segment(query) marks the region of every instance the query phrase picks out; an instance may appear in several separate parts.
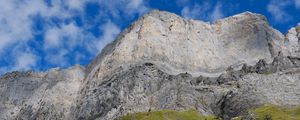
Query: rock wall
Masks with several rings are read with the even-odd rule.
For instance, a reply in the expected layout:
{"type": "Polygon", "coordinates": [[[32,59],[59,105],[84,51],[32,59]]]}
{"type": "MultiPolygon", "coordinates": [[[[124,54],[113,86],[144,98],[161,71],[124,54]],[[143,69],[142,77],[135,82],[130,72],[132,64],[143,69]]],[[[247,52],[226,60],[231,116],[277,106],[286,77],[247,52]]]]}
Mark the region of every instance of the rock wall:
{"type": "Polygon", "coordinates": [[[14,72],[3,75],[0,79],[0,120],[13,119],[36,119],[40,120],[49,119],[70,119],[70,111],[75,102],[75,98],[79,95],[78,92],[79,91],[84,78],[84,69],[79,66],[74,66],[74,67],[67,69],[62,70],[57,68],[55,68],[43,73],[25,72],[14,72]]]}
{"type": "Polygon", "coordinates": [[[245,113],[249,109],[266,104],[282,105],[287,106],[294,106],[300,104],[300,95],[298,92],[300,89],[300,71],[300,59],[293,57],[287,57],[280,54],[269,64],[264,60],[259,60],[259,62],[252,66],[245,65],[239,70],[235,70],[231,67],[227,68],[225,72],[217,77],[210,77],[202,76],[194,77],[188,73],[183,73],[176,75],[171,75],[159,69],[157,65],[151,63],[137,64],[127,70],[119,68],[114,72],[114,76],[103,79],[103,82],[97,83],[92,83],[96,86],[80,95],[83,95],[76,110],[73,112],[76,118],[85,119],[93,119],[97,118],[103,120],[115,119],[129,113],[153,111],[166,109],[177,110],[184,110],[195,109],[205,115],[218,115],[226,120],[245,113]]]}
{"type": "Polygon", "coordinates": [[[272,61],[272,58],[277,55],[279,51],[286,51],[286,47],[284,44],[284,37],[281,33],[269,26],[269,25],[264,16],[248,12],[242,13],[228,18],[222,19],[213,24],[206,23],[201,21],[191,20],[186,20],[174,14],[155,10],[147,14],[134,23],[118,37],[119,38],[110,45],[104,49],[103,54],[98,56],[88,67],[88,78],[95,78],[100,80],[116,68],[120,66],[132,63],[142,62],[146,61],[155,62],[168,66],[172,68],[165,71],[171,74],[178,74],[184,72],[188,72],[198,77],[201,74],[214,74],[222,72],[229,66],[239,66],[244,63],[250,64],[254,64],[260,59],[264,59],[269,62],[272,61]]]}
{"type": "Polygon", "coordinates": [[[213,24],[195,20],[186,20],[174,14],[162,11],[155,10],[140,18],[120,34],[116,40],[105,47],[99,55],[88,65],[86,69],[79,66],[75,66],[67,69],[54,69],[44,72],[16,72],[8,73],[0,77],[0,119],[62,119],[66,120],[83,119],[92,119],[107,120],[116,119],[129,113],[170,109],[179,111],[183,110],[194,109],[205,115],[215,115],[227,119],[244,114],[246,110],[255,107],[265,104],[271,104],[289,106],[300,105],[299,83],[300,69],[299,43],[300,37],[300,25],[290,29],[286,36],[271,27],[264,16],[248,12],[243,13],[219,20],[213,24]]]}

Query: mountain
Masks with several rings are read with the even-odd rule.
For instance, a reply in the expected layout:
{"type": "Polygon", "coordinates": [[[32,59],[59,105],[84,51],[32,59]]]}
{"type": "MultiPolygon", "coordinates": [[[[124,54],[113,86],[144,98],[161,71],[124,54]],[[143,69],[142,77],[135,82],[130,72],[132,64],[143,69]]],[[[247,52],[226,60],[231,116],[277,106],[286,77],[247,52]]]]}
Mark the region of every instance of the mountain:
{"type": "Polygon", "coordinates": [[[168,12],[155,10],[146,14],[135,22],[120,34],[116,40],[106,46],[98,56],[85,68],[78,65],[67,69],[51,69],[45,72],[11,72],[0,77],[0,119],[93,119],[106,120],[117,119],[132,113],[166,110],[182,111],[193,110],[205,116],[216,116],[226,120],[238,116],[243,116],[245,119],[250,116],[248,110],[269,104],[288,107],[300,105],[300,67],[299,41],[300,37],[300,25],[291,29],[284,35],[270,26],[266,18],[262,15],[249,12],[243,13],[219,20],[214,23],[208,23],[196,20],[187,20],[168,12]]]}

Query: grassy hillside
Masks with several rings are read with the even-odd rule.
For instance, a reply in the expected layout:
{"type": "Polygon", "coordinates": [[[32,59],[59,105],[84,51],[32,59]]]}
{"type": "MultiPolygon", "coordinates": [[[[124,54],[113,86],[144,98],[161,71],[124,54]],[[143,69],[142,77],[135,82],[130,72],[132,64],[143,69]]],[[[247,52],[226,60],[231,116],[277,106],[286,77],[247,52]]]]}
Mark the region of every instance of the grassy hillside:
{"type": "Polygon", "coordinates": [[[185,111],[181,112],[172,110],[161,110],[163,111],[147,112],[143,112],[132,114],[130,114],[119,119],[122,120],[219,120],[219,119],[213,116],[205,116],[198,114],[198,112],[194,110],[185,111]]]}
{"type": "Polygon", "coordinates": [[[264,105],[264,106],[251,110],[250,111],[254,113],[256,119],[259,120],[266,120],[264,119],[273,120],[300,120],[300,107],[290,108],[286,108],[273,105],[264,105]]]}
{"type": "MultiPolygon", "coordinates": [[[[273,105],[263,105],[265,106],[261,106],[261,107],[249,110],[249,116],[252,112],[254,118],[257,120],[300,120],[300,107],[289,108],[285,107],[281,107],[273,105]]],[[[236,117],[232,119],[235,120],[242,120],[241,117],[236,117]]]]}
{"type": "MultiPolygon", "coordinates": [[[[161,110],[163,111],[147,112],[143,112],[131,114],[128,115],[120,118],[120,120],[222,120],[218,118],[213,116],[204,116],[197,113],[197,111],[193,110],[178,112],[180,111],[168,110],[161,110]]],[[[252,113],[256,120],[300,120],[300,107],[289,108],[281,107],[273,105],[265,105],[258,108],[249,110],[249,113],[252,113]]],[[[236,117],[231,120],[242,120],[241,117],[236,117]]]]}

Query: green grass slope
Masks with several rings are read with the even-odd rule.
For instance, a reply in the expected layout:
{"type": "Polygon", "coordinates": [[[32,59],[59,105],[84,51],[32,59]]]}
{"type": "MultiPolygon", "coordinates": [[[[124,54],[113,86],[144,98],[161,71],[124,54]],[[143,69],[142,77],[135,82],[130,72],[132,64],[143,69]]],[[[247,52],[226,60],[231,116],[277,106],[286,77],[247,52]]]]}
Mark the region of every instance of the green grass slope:
{"type": "Polygon", "coordinates": [[[194,110],[182,111],[182,112],[171,110],[161,110],[163,111],[147,112],[143,112],[131,114],[128,115],[120,118],[120,120],[221,120],[216,117],[212,116],[205,116],[198,114],[198,112],[194,110]]]}
{"type": "MultiPolygon", "coordinates": [[[[131,114],[129,114],[126,116],[120,118],[119,120],[221,120],[220,118],[213,116],[204,116],[200,114],[195,110],[181,111],[183,112],[171,110],[163,110],[161,111],[147,112],[143,112],[131,114]]],[[[254,109],[250,109],[248,113],[252,113],[255,120],[300,120],[300,107],[295,107],[291,108],[285,107],[281,107],[274,105],[265,105],[254,109]]],[[[241,116],[237,117],[231,119],[233,120],[242,120],[241,116]]]]}
{"type": "MultiPolygon", "coordinates": [[[[267,105],[262,106],[254,109],[250,109],[248,112],[250,113],[247,115],[253,114],[252,115],[255,119],[256,120],[300,120],[300,107],[294,107],[290,108],[286,107],[282,107],[274,105],[267,104],[267,105]]],[[[231,119],[234,120],[242,120],[242,116],[241,116],[231,119]]],[[[248,118],[250,116],[246,117],[248,118]]]]}
{"type": "Polygon", "coordinates": [[[265,105],[263,106],[249,111],[254,113],[256,119],[259,120],[300,120],[300,107],[289,108],[276,106],[274,105],[265,105]]]}

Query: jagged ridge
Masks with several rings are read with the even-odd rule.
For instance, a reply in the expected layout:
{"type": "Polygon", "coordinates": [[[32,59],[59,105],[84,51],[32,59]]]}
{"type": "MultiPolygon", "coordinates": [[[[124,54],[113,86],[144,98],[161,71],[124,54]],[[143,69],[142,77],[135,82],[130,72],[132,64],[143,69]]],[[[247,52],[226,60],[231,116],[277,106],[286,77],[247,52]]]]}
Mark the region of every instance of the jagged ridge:
{"type": "Polygon", "coordinates": [[[4,75],[0,79],[0,119],[100,119],[106,120],[115,119],[128,113],[167,109],[180,110],[196,109],[200,113],[207,115],[215,115],[227,119],[240,115],[248,109],[268,103],[279,105],[299,105],[300,97],[299,92],[299,50],[300,26],[290,29],[286,36],[269,26],[265,17],[258,14],[247,12],[223,19],[211,24],[194,20],[186,20],[172,13],[155,10],[145,15],[121,33],[115,41],[104,48],[102,52],[85,70],[79,67],[63,70],[53,70],[43,73],[23,73],[15,72],[4,75]]]}

